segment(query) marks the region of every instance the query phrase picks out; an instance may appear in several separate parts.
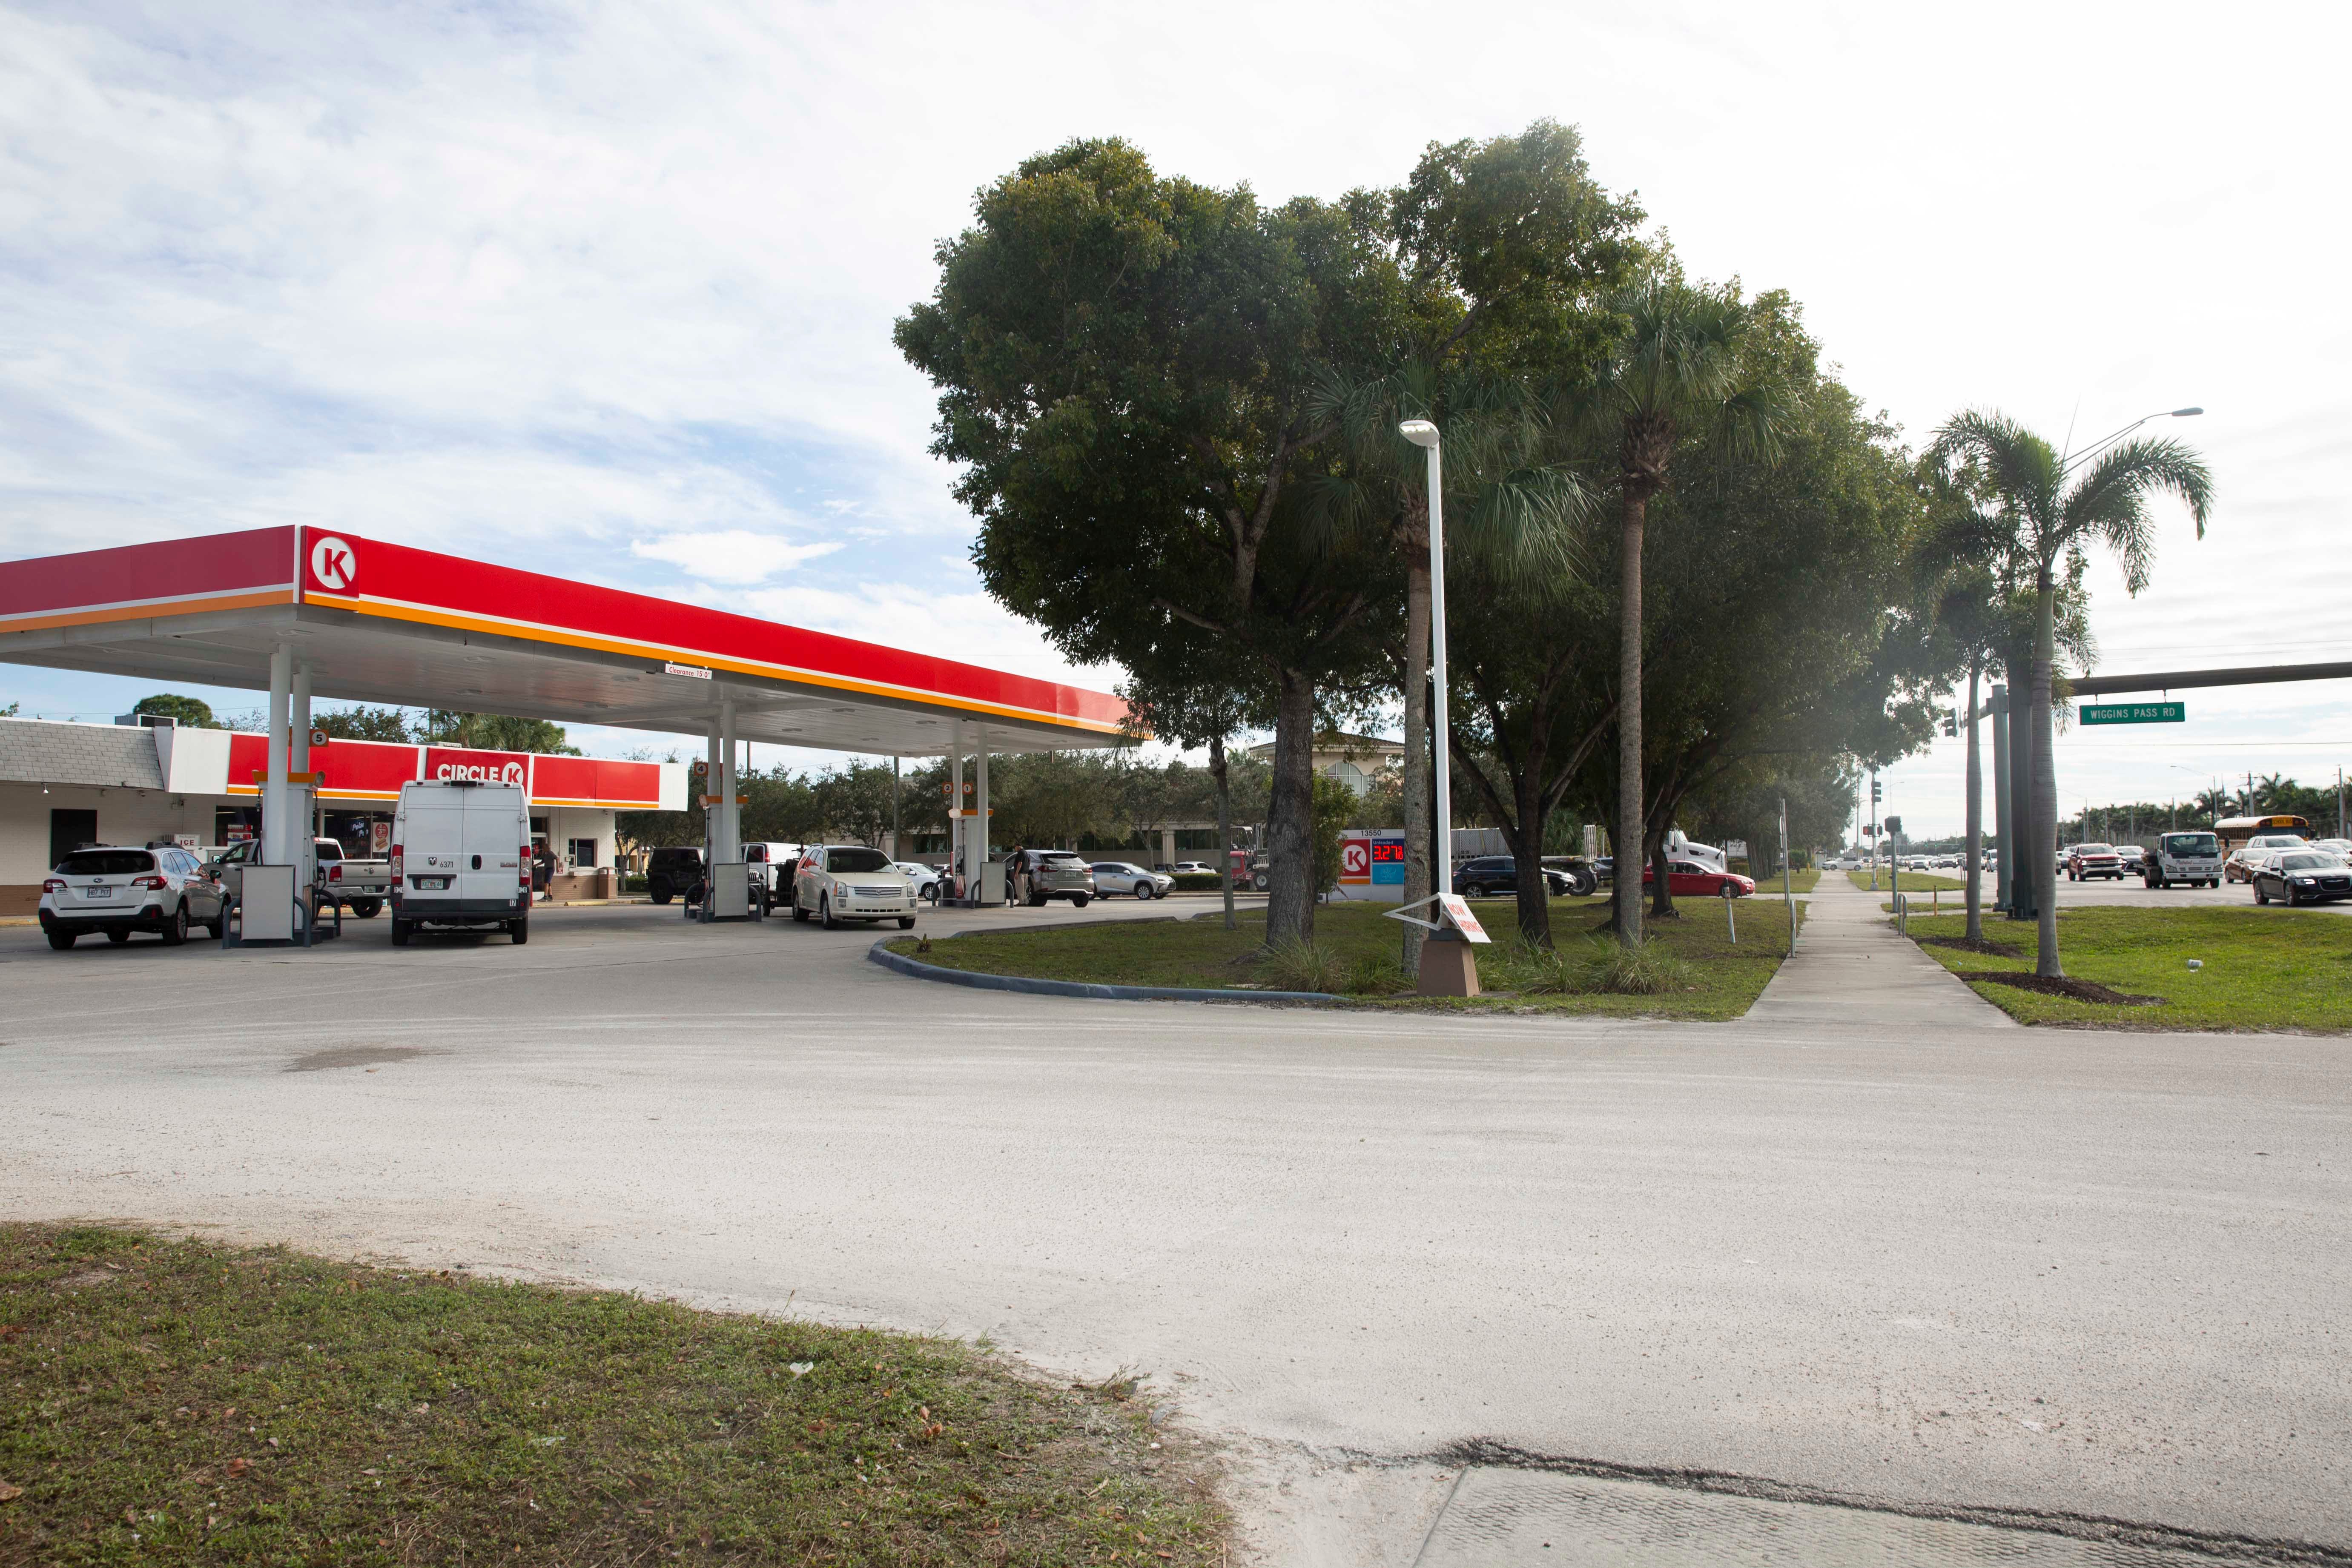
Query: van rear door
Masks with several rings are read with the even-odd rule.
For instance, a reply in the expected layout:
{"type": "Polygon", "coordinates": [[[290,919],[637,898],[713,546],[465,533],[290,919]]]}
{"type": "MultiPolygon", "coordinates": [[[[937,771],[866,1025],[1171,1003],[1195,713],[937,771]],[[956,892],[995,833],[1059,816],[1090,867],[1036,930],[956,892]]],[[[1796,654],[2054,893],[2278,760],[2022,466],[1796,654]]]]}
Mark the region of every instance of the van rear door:
{"type": "Polygon", "coordinates": [[[523,881],[522,828],[518,810],[518,791],[509,788],[486,787],[459,791],[463,804],[462,868],[458,884],[465,900],[503,900],[512,904],[523,881]]]}
{"type": "Polygon", "coordinates": [[[458,870],[467,862],[457,853],[464,839],[464,814],[458,798],[464,792],[442,788],[419,788],[404,792],[399,829],[404,853],[403,875],[406,884],[405,896],[420,904],[454,904],[462,896],[458,870]]]}

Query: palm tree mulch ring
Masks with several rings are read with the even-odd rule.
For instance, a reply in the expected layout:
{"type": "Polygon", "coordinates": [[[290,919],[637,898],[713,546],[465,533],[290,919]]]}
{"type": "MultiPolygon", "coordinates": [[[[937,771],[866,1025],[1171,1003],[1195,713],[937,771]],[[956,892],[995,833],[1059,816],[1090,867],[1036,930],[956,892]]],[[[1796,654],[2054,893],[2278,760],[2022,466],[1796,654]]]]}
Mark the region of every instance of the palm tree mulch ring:
{"type": "Polygon", "coordinates": [[[1966,982],[1986,982],[2006,984],[2034,993],[2095,1004],[2128,1006],[2148,1006],[2164,1005],[2164,997],[2121,993],[2098,983],[2065,977],[2047,977],[2027,973],[1956,971],[1957,976],[1966,982]]]}
{"type": "Polygon", "coordinates": [[[1915,939],[1923,945],[1937,945],[1985,955],[2016,959],[2025,957],[2024,950],[2015,945],[1989,939],[1974,939],[1954,936],[1922,936],[1915,939]]]}

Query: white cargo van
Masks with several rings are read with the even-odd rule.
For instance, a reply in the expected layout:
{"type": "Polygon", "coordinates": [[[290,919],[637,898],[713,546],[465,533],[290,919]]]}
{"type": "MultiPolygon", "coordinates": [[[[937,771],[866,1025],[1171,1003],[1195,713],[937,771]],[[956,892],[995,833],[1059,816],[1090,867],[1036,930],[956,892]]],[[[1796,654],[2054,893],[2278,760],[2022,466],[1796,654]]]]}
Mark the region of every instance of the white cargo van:
{"type": "Polygon", "coordinates": [[[390,860],[392,942],[405,946],[418,927],[504,928],[517,945],[526,942],[531,893],[530,828],[527,796],[519,785],[457,779],[403,784],[395,811],[390,860]]]}

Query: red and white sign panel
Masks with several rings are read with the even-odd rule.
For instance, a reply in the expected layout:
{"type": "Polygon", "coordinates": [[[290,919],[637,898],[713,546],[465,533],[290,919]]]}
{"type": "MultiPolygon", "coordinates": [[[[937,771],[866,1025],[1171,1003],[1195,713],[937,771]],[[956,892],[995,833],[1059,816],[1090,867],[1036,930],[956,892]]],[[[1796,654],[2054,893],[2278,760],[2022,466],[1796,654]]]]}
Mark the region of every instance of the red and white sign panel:
{"type": "Polygon", "coordinates": [[[464,781],[526,786],[530,777],[530,754],[439,747],[429,747],[425,750],[423,778],[427,781],[464,781]]]}
{"type": "MultiPolygon", "coordinates": [[[[664,764],[339,739],[313,752],[313,767],[321,776],[320,795],[327,800],[394,800],[403,784],[419,780],[468,779],[525,786],[534,805],[599,807],[616,809],[681,809],[684,804],[682,787],[675,800],[664,801],[664,764]]],[[[263,734],[239,731],[228,736],[227,765],[218,784],[174,772],[172,788],[254,796],[267,765],[267,740],[263,734]]],[[[667,764],[682,782],[683,767],[667,764]]]]}
{"type": "Polygon", "coordinates": [[[1490,943],[1490,940],[1465,898],[1452,893],[1442,893],[1436,897],[1450,922],[1457,928],[1467,941],[1473,943],[1490,943]]]}

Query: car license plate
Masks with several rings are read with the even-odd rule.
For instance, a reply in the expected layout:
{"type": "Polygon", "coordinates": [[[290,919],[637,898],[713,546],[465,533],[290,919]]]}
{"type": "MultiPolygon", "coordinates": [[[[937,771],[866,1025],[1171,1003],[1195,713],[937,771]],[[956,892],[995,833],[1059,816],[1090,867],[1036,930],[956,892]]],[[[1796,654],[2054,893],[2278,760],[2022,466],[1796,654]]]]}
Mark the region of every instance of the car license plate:
{"type": "Polygon", "coordinates": [[[450,882],[449,877],[420,877],[415,879],[415,885],[419,890],[446,890],[450,882]]]}
{"type": "Polygon", "coordinates": [[[84,889],[85,899],[100,900],[110,900],[113,897],[113,889],[107,887],[92,887],[84,889]]]}

